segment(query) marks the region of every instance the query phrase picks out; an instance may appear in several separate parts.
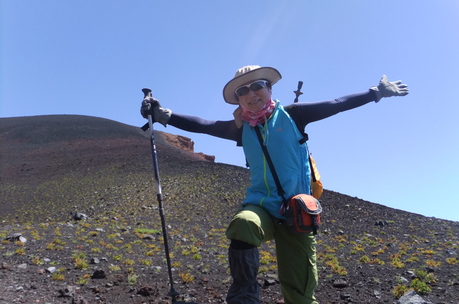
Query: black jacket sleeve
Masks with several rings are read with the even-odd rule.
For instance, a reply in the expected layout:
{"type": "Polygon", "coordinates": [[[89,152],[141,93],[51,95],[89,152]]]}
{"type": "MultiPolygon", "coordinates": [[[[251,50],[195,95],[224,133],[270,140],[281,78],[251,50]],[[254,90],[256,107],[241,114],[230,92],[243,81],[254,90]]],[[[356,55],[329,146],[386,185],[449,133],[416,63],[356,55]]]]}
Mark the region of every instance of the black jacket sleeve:
{"type": "Polygon", "coordinates": [[[324,119],[337,114],[341,112],[356,108],[375,100],[376,98],[374,91],[368,90],[369,91],[344,96],[333,100],[317,102],[299,102],[283,107],[289,114],[295,122],[300,132],[303,132],[307,124],[324,119]]]}
{"type": "Polygon", "coordinates": [[[225,139],[236,141],[240,146],[241,142],[242,132],[242,128],[237,128],[234,120],[226,121],[222,121],[208,120],[195,116],[186,115],[182,114],[178,114],[173,112],[169,121],[168,124],[183,130],[196,133],[201,133],[210,135],[225,139]]]}

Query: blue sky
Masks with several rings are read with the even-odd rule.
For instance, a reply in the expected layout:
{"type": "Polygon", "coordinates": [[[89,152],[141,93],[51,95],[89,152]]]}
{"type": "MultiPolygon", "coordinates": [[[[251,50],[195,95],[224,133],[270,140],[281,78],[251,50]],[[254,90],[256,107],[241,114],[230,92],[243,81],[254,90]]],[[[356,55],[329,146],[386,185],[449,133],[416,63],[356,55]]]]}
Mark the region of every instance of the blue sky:
{"type": "MultiPolygon", "coordinates": [[[[346,94],[363,91],[377,84],[384,73],[393,81],[401,79],[410,86],[410,94],[405,97],[387,98],[309,125],[310,149],[318,164],[325,188],[395,208],[428,216],[459,221],[459,45],[459,0],[376,1],[339,0],[188,1],[116,1],[0,0],[0,117],[29,116],[55,114],[79,114],[105,118],[140,127],[145,122],[138,112],[143,95],[141,89],[148,86],[164,106],[175,112],[196,115],[204,118],[230,120],[235,106],[226,104],[222,98],[222,88],[239,67],[250,64],[276,67],[284,78],[273,87],[273,96],[286,105],[292,102],[298,81],[304,81],[302,102],[332,99],[346,94]]],[[[157,130],[190,137],[195,143],[195,151],[215,155],[218,162],[244,166],[243,152],[234,143],[204,135],[184,132],[172,127],[155,126],[157,130]]]]}

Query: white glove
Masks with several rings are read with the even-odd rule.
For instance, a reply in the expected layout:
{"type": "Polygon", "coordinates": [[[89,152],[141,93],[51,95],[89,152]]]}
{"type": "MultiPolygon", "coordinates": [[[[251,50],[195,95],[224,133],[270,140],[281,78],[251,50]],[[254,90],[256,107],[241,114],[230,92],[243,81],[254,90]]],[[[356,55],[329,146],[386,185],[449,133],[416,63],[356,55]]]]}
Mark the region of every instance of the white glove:
{"type": "Polygon", "coordinates": [[[402,84],[402,81],[400,80],[393,82],[389,82],[389,81],[386,75],[383,75],[378,86],[369,89],[375,91],[376,95],[376,99],[375,102],[379,102],[380,99],[384,97],[400,96],[404,96],[408,94],[409,92],[408,86],[406,84],[402,84]]]}
{"type": "Polygon", "coordinates": [[[161,107],[159,101],[152,97],[146,97],[142,102],[141,107],[141,111],[140,109],[141,114],[144,118],[148,118],[148,115],[151,115],[153,119],[153,122],[157,122],[161,123],[165,128],[171,116],[172,112],[170,109],[166,109],[161,107]]]}

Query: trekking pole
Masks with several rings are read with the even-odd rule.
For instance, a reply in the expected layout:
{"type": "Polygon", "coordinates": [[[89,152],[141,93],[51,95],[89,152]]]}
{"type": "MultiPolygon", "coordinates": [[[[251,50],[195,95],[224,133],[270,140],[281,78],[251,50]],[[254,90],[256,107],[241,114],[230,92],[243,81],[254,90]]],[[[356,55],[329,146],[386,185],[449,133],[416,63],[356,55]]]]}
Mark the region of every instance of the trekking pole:
{"type": "Polygon", "coordinates": [[[304,82],[300,81],[299,80],[298,85],[297,91],[294,91],[295,95],[296,93],[296,98],[294,99],[294,103],[298,102],[298,97],[303,94],[301,91],[301,90],[303,83],[304,82]]]}
{"type": "MultiPolygon", "coordinates": [[[[153,165],[156,184],[157,194],[157,199],[159,207],[163,237],[164,241],[166,257],[170,284],[170,290],[168,295],[172,297],[172,303],[183,303],[185,302],[176,302],[176,297],[180,294],[174,288],[174,283],[172,275],[172,270],[169,251],[167,232],[166,227],[164,210],[162,202],[162,193],[160,181],[159,170],[155,140],[153,125],[153,120],[151,115],[148,115],[148,125],[150,129],[151,133],[151,139],[150,137],[153,165]]],[[[152,97],[151,90],[147,88],[141,89],[144,94],[144,98],[152,97]]]]}

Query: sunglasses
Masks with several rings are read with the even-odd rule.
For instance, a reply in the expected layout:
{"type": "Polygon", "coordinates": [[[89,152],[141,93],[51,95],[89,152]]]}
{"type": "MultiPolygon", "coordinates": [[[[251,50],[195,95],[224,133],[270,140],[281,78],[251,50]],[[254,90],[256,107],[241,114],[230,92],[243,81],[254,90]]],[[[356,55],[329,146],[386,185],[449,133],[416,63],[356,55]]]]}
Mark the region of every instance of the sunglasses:
{"type": "Polygon", "coordinates": [[[262,80],[258,80],[249,84],[240,86],[235,90],[235,94],[239,97],[247,95],[249,92],[250,91],[254,91],[252,92],[258,91],[267,86],[268,81],[262,80]]]}

